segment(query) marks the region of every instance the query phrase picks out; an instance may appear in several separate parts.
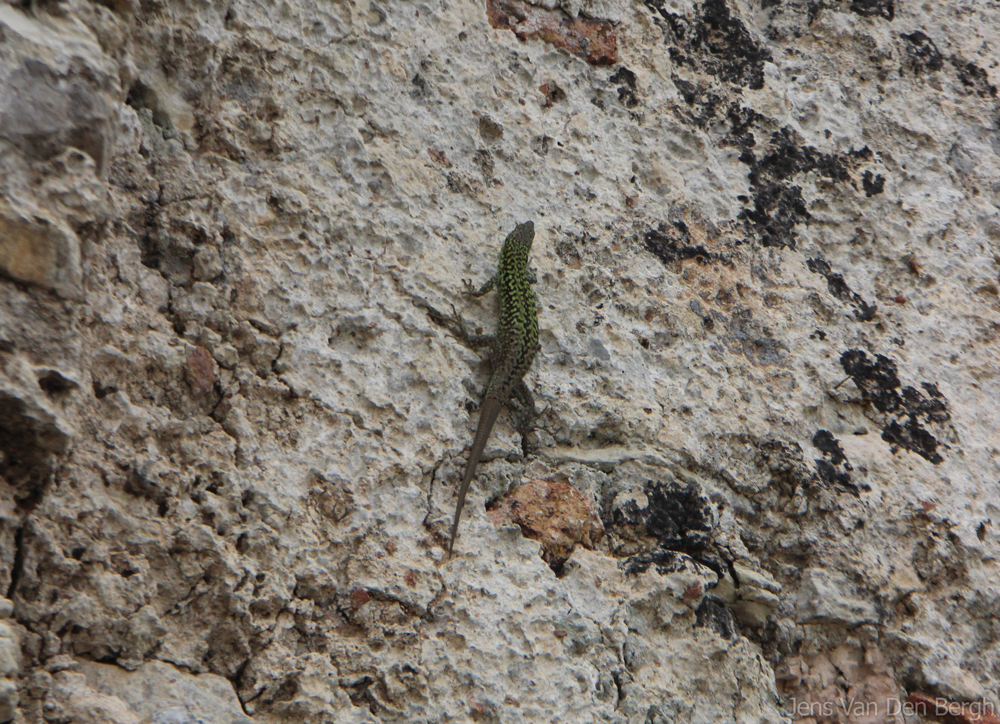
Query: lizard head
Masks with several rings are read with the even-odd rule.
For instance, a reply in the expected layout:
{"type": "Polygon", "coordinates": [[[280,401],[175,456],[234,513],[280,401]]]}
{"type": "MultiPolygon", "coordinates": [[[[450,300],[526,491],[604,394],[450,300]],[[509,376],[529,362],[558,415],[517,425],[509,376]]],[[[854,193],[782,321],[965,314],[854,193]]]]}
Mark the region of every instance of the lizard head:
{"type": "Polygon", "coordinates": [[[530,251],[534,236],[534,225],[532,221],[528,221],[518,225],[509,236],[508,240],[521,246],[525,247],[525,251],[530,251]]]}

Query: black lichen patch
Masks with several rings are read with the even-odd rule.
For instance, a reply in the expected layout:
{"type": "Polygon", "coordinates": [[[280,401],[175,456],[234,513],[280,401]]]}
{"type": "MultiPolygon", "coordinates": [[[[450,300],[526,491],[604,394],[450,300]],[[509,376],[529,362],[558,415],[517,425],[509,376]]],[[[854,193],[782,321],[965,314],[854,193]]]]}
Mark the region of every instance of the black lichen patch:
{"type": "Polygon", "coordinates": [[[816,459],[817,473],[820,479],[829,486],[840,486],[852,490],[852,492],[856,492],[856,487],[851,481],[850,475],[846,471],[840,470],[828,461],[821,459],[816,459]]]}
{"type": "Polygon", "coordinates": [[[884,176],[880,174],[874,175],[870,170],[866,170],[863,175],[862,183],[865,194],[869,198],[875,195],[883,193],[885,182],[884,176]]]}
{"type": "Polygon", "coordinates": [[[857,14],[866,17],[882,17],[890,21],[894,20],[895,4],[895,0],[852,0],[850,9],[857,14]]]}
{"type": "Polygon", "coordinates": [[[734,102],[728,107],[726,117],[730,125],[730,131],[722,145],[730,145],[745,151],[756,147],[756,138],[753,132],[766,118],[752,109],[734,102]]]}
{"type": "Polygon", "coordinates": [[[703,19],[704,42],[710,53],[720,60],[719,77],[723,80],[753,89],[762,89],[764,84],[763,66],[765,62],[770,61],[772,57],[769,51],[754,39],[739,19],[732,16],[725,0],[706,0],[703,6],[703,19]]]}
{"type": "Polygon", "coordinates": [[[640,508],[636,501],[630,501],[613,511],[605,526],[620,538],[643,541],[643,550],[629,557],[624,568],[631,573],[640,573],[655,565],[660,572],[670,572],[686,565],[686,561],[691,558],[721,572],[723,567],[708,551],[714,524],[711,508],[698,486],[693,483],[685,485],[677,482],[661,483],[650,480],[645,487],[646,505],[640,508]]]}
{"type": "Polygon", "coordinates": [[[802,448],[797,442],[771,438],[761,441],[757,446],[761,461],[771,474],[771,483],[783,496],[794,496],[800,490],[809,490],[839,488],[857,496],[863,491],[871,490],[869,485],[855,483],[849,474],[853,469],[838,442],[828,431],[820,430],[814,435],[813,445],[823,453],[823,458],[814,459],[816,467],[815,471],[807,464],[802,448]]]}
{"type": "Polygon", "coordinates": [[[782,247],[795,248],[796,239],[794,228],[796,224],[808,220],[810,216],[801,193],[801,187],[776,183],[751,172],[754,205],[752,209],[744,209],[739,216],[751,224],[765,247],[782,247]]]}
{"type": "Polygon", "coordinates": [[[971,62],[967,62],[954,55],[950,61],[957,70],[959,78],[969,93],[974,93],[981,97],[997,98],[997,87],[989,83],[987,72],[971,62]]]}
{"type": "Polygon", "coordinates": [[[814,446],[834,465],[846,464],[843,466],[848,470],[852,469],[844,452],[840,446],[839,442],[829,431],[821,429],[817,431],[812,440],[814,446]]]}
{"type": "Polygon", "coordinates": [[[929,424],[943,425],[951,419],[946,400],[934,383],[921,382],[922,392],[911,386],[902,388],[896,363],[882,355],[876,355],[874,361],[870,360],[865,352],[860,350],[847,350],[840,358],[842,367],[862,392],[862,397],[880,412],[887,415],[881,438],[893,446],[893,451],[901,447],[917,454],[934,464],[939,464],[944,461],[937,449],[943,445],[923,426],[929,424]]]}
{"type": "Polygon", "coordinates": [[[624,106],[631,109],[639,105],[639,101],[636,93],[637,87],[635,73],[623,66],[618,71],[609,78],[609,82],[615,84],[620,84],[617,89],[619,100],[624,106]]]}
{"type": "Polygon", "coordinates": [[[695,259],[703,263],[719,259],[719,255],[709,251],[701,244],[695,245],[691,243],[690,233],[686,224],[679,220],[671,224],[660,223],[657,229],[646,232],[644,236],[645,247],[666,264],[684,260],[695,259]]]}
{"type": "Polygon", "coordinates": [[[858,294],[852,291],[840,273],[833,272],[830,264],[820,257],[807,260],[807,265],[810,270],[825,277],[828,284],[828,289],[833,296],[840,300],[853,306],[855,317],[860,321],[867,322],[873,319],[877,310],[877,305],[869,304],[858,294]]]}
{"type": "Polygon", "coordinates": [[[870,362],[865,352],[860,350],[848,350],[842,354],[840,361],[844,370],[861,390],[865,400],[873,405],[881,413],[893,413],[899,409],[902,399],[896,390],[901,386],[897,373],[897,366],[892,360],[878,353],[874,362],[870,362]]]}
{"type": "MultiPolygon", "coordinates": [[[[732,128],[731,143],[744,149],[739,159],[750,166],[749,177],[753,194],[753,207],[742,210],[740,217],[751,226],[765,247],[795,248],[796,238],[794,227],[799,223],[808,223],[810,218],[800,187],[791,182],[796,175],[813,171],[834,183],[851,182],[850,169],[872,159],[873,154],[867,147],[845,154],[827,154],[799,143],[793,131],[786,126],[772,133],[766,151],[759,159],[752,149],[757,142],[749,128],[761,118],[755,112],[731,107],[728,116],[732,128]]],[[[873,192],[884,187],[884,178],[869,179],[873,192]]]]}
{"type": "MultiPolygon", "coordinates": [[[[751,225],[765,247],[782,247],[795,248],[796,238],[794,228],[797,223],[808,222],[810,217],[800,187],[791,183],[791,179],[798,174],[814,171],[833,182],[850,182],[849,167],[872,156],[867,147],[846,155],[826,154],[798,143],[792,130],[786,127],[774,132],[771,136],[767,151],[759,159],[749,146],[747,136],[753,137],[744,126],[742,135],[734,141],[745,148],[739,159],[751,167],[749,175],[754,204],[753,208],[745,209],[739,216],[751,225]]],[[[735,130],[739,116],[729,115],[735,130]]]]}
{"type": "Polygon", "coordinates": [[[688,113],[681,112],[682,116],[689,122],[697,126],[704,128],[714,119],[719,108],[723,102],[722,98],[717,94],[708,90],[699,84],[687,81],[674,74],[672,80],[685,103],[691,109],[688,113]]]}
{"type": "Polygon", "coordinates": [[[767,468],[771,476],[771,483],[784,495],[792,496],[800,486],[810,484],[812,477],[811,471],[807,467],[801,446],[797,442],[783,440],[776,438],[768,438],[761,441],[757,446],[762,462],[767,468]]]}
{"type": "Polygon", "coordinates": [[[427,81],[418,73],[410,80],[413,87],[411,94],[413,98],[421,98],[426,97],[429,93],[429,89],[427,81]]]}
{"type": "Polygon", "coordinates": [[[696,619],[695,628],[709,626],[724,639],[734,639],[738,637],[739,629],[731,611],[723,602],[712,596],[706,596],[701,603],[696,611],[696,619]]]}
{"type": "Polygon", "coordinates": [[[645,4],[654,14],[654,19],[664,30],[672,61],[678,65],[701,69],[725,82],[753,89],[762,89],[764,84],[764,63],[771,60],[771,54],[762,44],[757,42],[738,17],[734,17],[724,0],[705,0],[699,17],[689,18],[668,11],[663,0],[645,0],[645,4]]]}
{"type": "MultiPolygon", "coordinates": [[[[850,473],[853,468],[841,447],[839,442],[829,431],[821,429],[817,431],[812,440],[813,446],[823,454],[823,458],[814,460],[819,480],[829,486],[839,486],[845,488],[856,495],[859,493],[859,486],[853,482],[850,473]]],[[[870,486],[864,485],[860,487],[865,490],[870,490],[870,486]]]]}
{"type": "Polygon", "coordinates": [[[756,165],[754,171],[780,181],[786,180],[797,174],[816,170],[820,175],[835,181],[848,181],[850,178],[844,158],[834,154],[824,154],[809,146],[799,145],[793,131],[787,126],[772,134],[770,141],[770,150],[756,165]]]}
{"type": "Polygon", "coordinates": [[[656,538],[662,548],[689,553],[699,553],[707,548],[712,529],[712,517],[708,502],[696,485],[690,482],[686,487],[676,483],[667,486],[655,485],[650,480],[645,491],[649,501],[645,513],[646,533],[656,538]]]}
{"type": "Polygon", "coordinates": [[[921,31],[916,31],[909,34],[902,34],[901,38],[907,41],[905,52],[910,66],[917,75],[927,72],[936,72],[941,70],[943,66],[943,57],[930,37],[921,31]]]}

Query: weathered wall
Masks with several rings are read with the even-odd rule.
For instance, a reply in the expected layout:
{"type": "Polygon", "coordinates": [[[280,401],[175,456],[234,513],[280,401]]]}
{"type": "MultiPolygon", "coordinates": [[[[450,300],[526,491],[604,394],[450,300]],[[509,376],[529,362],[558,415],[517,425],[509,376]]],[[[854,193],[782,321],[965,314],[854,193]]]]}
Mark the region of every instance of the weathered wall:
{"type": "Polygon", "coordinates": [[[531,7],[514,0],[199,2],[188,0],[36,0],[0,6],[0,591],[0,692],[0,718],[26,722],[309,722],[440,721],[777,722],[807,701],[890,701],[911,691],[996,702],[1000,655],[1000,361],[1000,139],[997,88],[1000,5],[982,0],[927,4],[901,0],[590,0],[531,7]],[[464,297],[461,279],[485,280],[507,231],[533,219],[542,349],[528,378],[541,415],[525,442],[503,417],[470,497],[453,561],[443,548],[487,367],[415,301],[492,326],[493,300],[464,297]]]}

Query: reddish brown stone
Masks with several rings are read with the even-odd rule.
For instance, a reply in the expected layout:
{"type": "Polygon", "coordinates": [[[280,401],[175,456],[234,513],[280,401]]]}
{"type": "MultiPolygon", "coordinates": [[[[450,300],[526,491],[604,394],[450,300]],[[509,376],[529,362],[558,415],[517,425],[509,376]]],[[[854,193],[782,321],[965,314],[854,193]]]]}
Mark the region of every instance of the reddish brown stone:
{"type": "Polygon", "coordinates": [[[982,700],[975,702],[957,702],[940,697],[932,697],[921,692],[914,692],[910,693],[907,700],[918,716],[945,724],[1000,724],[1000,718],[988,701],[982,700]]]}
{"type": "Polygon", "coordinates": [[[448,160],[446,154],[442,151],[432,148],[428,148],[428,153],[432,160],[436,163],[447,168],[451,168],[453,164],[448,160]]]}
{"type": "Polygon", "coordinates": [[[578,543],[591,550],[604,536],[604,529],[596,510],[583,495],[568,483],[539,480],[532,480],[518,488],[503,500],[497,508],[487,513],[494,525],[515,524],[519,526],[526,537],[542,543],[542,557],[550,564],[566,559],[578,543]]]}
{"type": "Polygon", "coordinates": [[[368,591],[362,588],[355,588],[350,595],[350,600],[352,608],[356,609],[360,608],[371,600],[371,596],[368,591]]]}
{"type": "Polygon", "coordinates": [[[542,93],[545,99],[542,105],[545,108],[551,107],[557,102],[565,100],[566,96],[565,92],[554,81],[550,81],[541,85],[538,90],[542,93]]]}
{"type": "Polygon", "coordinates": [[[898,676],[880,649],[865,649],[846,644],[833,649],[810,654],[802,654],[786,658],[774,672],[778,693],[786,700],[794,724],[893,724],[904,719],[899,713],[903,692],[896,683],[898,676]]]}
{"type": "Polygon", "coordinates": [[[610,21],[580,17],[573,18],[561,11],[546,10],[519,0],[487,0],[487,13],[491,27],[511,30],[519,39],[538,38],[580,57],[593,65],[611,65],[617,62],[617,47],[616,34],[610,21]]]}
{"type": "Polygon", "coordinates": [[[695,582],[688,586],[683,595],[682,600],[684,604],[693,609],[696,609],[703,599],[704,593],[704,585],[700,582],[695,582]]]}
{"type": "Polygon", "coordinates": [[[216,378],[216,370],[215,363],[210,353],[204,347],[194,347],[188,356],[186,374],[187,380],[194,393],[199,396],[204,396],[213,391],[216,378]]]}

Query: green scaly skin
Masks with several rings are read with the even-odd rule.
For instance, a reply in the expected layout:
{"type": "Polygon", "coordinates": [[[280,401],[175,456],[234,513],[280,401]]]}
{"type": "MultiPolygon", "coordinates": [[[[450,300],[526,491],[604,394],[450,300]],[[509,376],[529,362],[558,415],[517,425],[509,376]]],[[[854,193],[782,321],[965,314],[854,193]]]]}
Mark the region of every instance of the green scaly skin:
{"type": "Polygon", "coordinates": [[[461,485],[453,524],[451,528],[448,553],[451,557],[460,519],[467,493],[489,436],[502,406],[510,401],[512,394],[520,399],[527,410],[534,407],[523,379],[539,350],[537,309],[532,285],[534,278],[528,268],[529,257],[534,236],[534,223],[530,221],[518,225],[506,238],[501,250],[496,274],[479,290],[471,293],[479,297],[495,286],[499,299],[499,320],[496,334],[489,339],[493,369],[481,406],[479,422],[461,485]]]}

